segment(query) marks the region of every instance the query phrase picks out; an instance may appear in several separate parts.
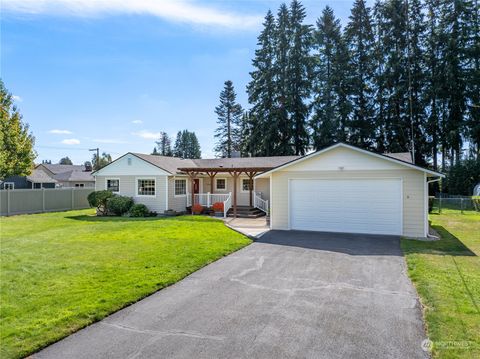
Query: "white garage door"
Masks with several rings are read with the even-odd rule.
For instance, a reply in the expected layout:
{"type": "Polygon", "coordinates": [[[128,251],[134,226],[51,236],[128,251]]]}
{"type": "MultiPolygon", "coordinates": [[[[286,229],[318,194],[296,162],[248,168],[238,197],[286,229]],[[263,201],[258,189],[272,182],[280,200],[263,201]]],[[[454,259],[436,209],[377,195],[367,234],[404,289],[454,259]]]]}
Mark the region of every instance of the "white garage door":
{"type": "Polygon", "coordinates": [[[402,185],[400,179],[370,179],[328,180],[319,179],[311,180],[290,180],[290,229],[335,232],[383,234],[402,235],[401,199],[402,185]]]}

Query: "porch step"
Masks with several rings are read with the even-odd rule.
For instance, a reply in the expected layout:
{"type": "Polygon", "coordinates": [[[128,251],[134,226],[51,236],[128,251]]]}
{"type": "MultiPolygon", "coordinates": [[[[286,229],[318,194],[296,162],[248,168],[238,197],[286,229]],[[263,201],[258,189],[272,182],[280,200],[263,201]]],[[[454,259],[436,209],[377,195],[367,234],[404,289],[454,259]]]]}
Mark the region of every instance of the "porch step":
{"type": "MultiPolygon", "coordinates": [[[[246,206],[237,206],[237,217],[240,218],[257,218],[265,216],[266,214],[258,208],[246,206]]],[[[233,208],[230,208],[226,215],[229,217],[233,217],[234,215],[233,208]]]]}

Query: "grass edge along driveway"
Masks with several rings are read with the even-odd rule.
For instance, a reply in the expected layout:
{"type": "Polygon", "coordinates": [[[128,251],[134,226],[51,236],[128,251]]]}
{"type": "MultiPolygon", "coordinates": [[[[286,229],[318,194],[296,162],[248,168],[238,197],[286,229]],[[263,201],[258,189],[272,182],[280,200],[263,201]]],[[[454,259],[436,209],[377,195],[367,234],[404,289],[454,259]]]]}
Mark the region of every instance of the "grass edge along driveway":
{"type": "Polygon", "coordinates": [[[452,211],[447,210],[442,214],[430,214],[433,228],[441,235],[441,240],[430,242],[402,239],[402,246],[407,262],[409,275],[416,287],[423,306],[428,336],[433,343],[433,357],[445,359],[456,358],[480,358],[480,213],[452,211]]]}
{"type": "Polygon", "coordinates": [[[1,358],[18,358],[26,356],[155,292],[178,281],[202,267],[251,243],[250,239],[226,227],[222,221],[200,216],[189,216],[162,218],[101,218],[92,216],[93,210],[74,211],[27,215],[1,218],[0,324],[1,358]]]}

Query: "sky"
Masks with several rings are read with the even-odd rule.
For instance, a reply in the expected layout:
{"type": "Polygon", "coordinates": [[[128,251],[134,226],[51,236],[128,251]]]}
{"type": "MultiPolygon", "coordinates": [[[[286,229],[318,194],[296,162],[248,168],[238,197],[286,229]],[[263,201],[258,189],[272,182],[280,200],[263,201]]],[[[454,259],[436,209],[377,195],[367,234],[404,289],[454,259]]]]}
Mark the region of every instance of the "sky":
{"type": "MultiPolygon", "coordinates": [[[[250,79],[249,74],[263,17],[270,8],[275,13],[282,1],[270,0],[234,0],[228,1],[177,0],[1,0],[1,54],[0,75],[36,139],[35,148],[38,155],[36,161],[50,160],[54,163],[68,155],[77,165],[92,158],[89,149],[98,147],[115,158],[127,152],[151,153],[160,131],[166,131],[173,139],[179,130],[187,129],[196,133],[200,142],[203,158],[214,157],[214,131],[217,125],[214,110],[219,101],[219,94],[226,80],[233,81],[239,103],[245,108],[249,108],[245,88],[250,79]]],[[[304,0],[303,4],[307,11],[307,23],[314,24],[325,6],[329,4],[344,25],[348,19],[353,0],[304,0]]]]}

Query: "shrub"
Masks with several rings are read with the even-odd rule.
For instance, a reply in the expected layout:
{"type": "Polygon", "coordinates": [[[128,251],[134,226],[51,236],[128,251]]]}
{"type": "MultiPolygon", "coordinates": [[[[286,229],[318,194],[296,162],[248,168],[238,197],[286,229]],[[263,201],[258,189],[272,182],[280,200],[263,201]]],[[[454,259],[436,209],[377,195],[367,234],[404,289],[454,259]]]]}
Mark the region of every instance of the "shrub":
{"type": "Polygon", "coordinates": [[[132,217],[146,217],[150,215],[150,213],[147,207],[143,204],[135,204],[130,208],[129,215],[132,217]]]}
{"type": "Polygon", "coordinates": [[[192,208],[192,212],[195,214],[201,214],[203,210],[203,206],[202,205],[197,203],[198,204],[194,204],[192,208]]]}
{"type": "Polygon", "coordinates": [[[134,204],[133,199],[129,197],[125,196],[115,196],[107,199],[107,213],[112,214],[118,215],[119,216],[123,215],[129,211],[130,209],[134,204]]]}
{"type": "Polygon", "coordinates": [[[223,212],[224,210],[224,206],[223,202],[215,202],[212,206],[212,207],[215,213],[216,212],[223,212]]]}
{"type": "Polygon", "coordinates": [[[96,207],[98,216],[99,215],[106,215],[107,213],[107,203],[108,199],[113,197],[115,196],[111,191],[105,190],[101,190],[103,191],[96,191],[89,194],[87,198],[88,202],[91,207],[96,207]]]}

